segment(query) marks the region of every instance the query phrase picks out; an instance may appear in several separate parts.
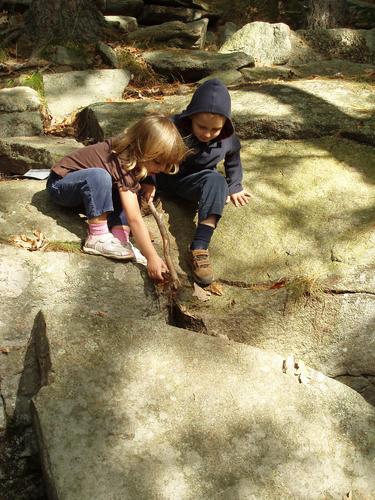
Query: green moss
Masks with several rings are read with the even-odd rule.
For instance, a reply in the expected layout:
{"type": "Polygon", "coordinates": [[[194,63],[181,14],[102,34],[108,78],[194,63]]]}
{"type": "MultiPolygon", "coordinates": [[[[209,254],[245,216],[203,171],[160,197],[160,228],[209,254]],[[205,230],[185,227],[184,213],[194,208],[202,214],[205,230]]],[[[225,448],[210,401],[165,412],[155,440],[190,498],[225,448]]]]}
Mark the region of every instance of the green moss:
{"type": "Polygon", "coordinates": [[[38,72],[36,72],[31,74],[25,75],[23,75],[20,80],[20,84],[31,88],[38,92],[38,94],[42,97],[44,97],[44,88],[42,75],[38,72]]]}
{"type": "Polygon", "coordinates": [[[76,253],[81,253],[81,243],[79,242],[57,241],[49,241],[45,249],[45,251],[57,252],[76,253]]]}

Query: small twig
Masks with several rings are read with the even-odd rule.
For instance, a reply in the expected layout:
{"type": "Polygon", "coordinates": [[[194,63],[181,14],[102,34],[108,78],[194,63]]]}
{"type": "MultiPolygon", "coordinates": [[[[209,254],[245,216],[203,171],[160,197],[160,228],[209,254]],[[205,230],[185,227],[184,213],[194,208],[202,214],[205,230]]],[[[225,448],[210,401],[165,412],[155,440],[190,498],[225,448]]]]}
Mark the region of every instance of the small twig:
{"type": "Polygon", "coordinates": [[[163,243],[163,251],[166,263],[170,273],[172,280],[172,285],[173,289],[177,290],[181,285],[181,284],[178,278],[177,273],[173,264],[170,254],[170,243],[168,234],[165,226],[160,215],[157,211],[151,199],[148,203],[149,208],[156,221],[161,234],[162,239],[163,243]]]}

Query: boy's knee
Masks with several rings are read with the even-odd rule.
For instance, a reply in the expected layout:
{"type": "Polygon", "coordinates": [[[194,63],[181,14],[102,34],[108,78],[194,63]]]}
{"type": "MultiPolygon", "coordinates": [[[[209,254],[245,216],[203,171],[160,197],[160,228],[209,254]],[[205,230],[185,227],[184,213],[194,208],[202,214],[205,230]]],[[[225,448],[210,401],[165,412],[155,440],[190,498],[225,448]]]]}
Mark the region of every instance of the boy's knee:
{"type": "Polygon", "coordinates": [[[228,188],[226,180],[224,176],[220,173],[216,171],[211,171],[213,172],[209,175],[207,180],[214,189],[217,190],[223,191],[224,193],[228,193],[228,188]]]}

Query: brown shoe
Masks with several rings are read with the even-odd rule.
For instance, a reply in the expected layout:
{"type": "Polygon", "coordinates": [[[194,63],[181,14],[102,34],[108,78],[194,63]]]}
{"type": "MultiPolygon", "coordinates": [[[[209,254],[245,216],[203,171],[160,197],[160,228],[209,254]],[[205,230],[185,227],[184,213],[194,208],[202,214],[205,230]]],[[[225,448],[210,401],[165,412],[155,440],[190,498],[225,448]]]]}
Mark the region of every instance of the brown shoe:
{"type": "Polygon", "coordinates": [[[210,263],[208,250],[202,249],[196,249],[194,250],[189,250],[189,262],[191,266],[194,280],[200,285],[206,286],[212,283],[214,279],[213,275],[213,271],[212,267],[210,263]]]}

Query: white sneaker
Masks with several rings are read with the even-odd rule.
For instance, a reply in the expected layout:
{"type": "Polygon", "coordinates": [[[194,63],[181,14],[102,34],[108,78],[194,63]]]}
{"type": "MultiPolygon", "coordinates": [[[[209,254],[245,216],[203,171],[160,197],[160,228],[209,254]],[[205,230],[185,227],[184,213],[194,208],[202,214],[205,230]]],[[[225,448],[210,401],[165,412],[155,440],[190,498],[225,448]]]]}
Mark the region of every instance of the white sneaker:
{"type": "Polygon", "coordinates": [[[85,253],[96,255],[100,255],[111,258],[115,259],[124,260],[130,260],[134,258],[134,254],[130,246],[121,244],[121,242],[110,233],[105,234],[96,236],[89,235],[84,244],[83,249],[85,253]]]}

